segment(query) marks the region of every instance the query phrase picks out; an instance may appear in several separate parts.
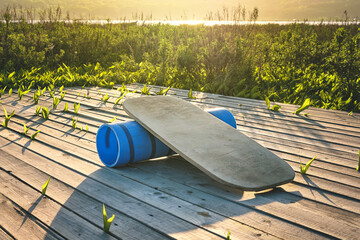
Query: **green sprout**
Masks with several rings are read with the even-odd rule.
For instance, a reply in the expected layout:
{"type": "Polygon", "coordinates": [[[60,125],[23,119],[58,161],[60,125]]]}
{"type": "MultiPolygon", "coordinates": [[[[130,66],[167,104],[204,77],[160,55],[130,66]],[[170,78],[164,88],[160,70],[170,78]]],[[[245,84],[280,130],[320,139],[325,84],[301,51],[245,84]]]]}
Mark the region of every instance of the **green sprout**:
{"type": "Polygon", "coordinates": [[[41,91],[41,95],[44,95],[46,91],[46,87],[43,87],[45,88],[41,91]]]}
{"type": "Polygon", "coordinates": [[[120,100],[124,98],[127,93],[125,93],[122,95],[117,99],[116,98],[115,105],[117,105],[120,101],[120,100]]]}
{"type": "Polygon", "coordinates": [[[72,128],[75,129],[77,128],[77,123],[78,119],[75,120],[74,116],[72,119],[72,128]]]}
{"type": "Polygon", "coordinates": [[[64,107],[63,111],[66,112],[68,111],[68,103],[66,102],[64,106],[64,107]]]}
{"type": "Polygon", "coordinates": [[[65,96],[66,92],[67,91],[61,91],[60,95],[60,99],[63,100],[65,96]]]}
{"type": "Polygon", "coordinates": [[[48,119],[49,119],[50,112],[46,106],[42,107],[42,117],[47,120],[48,119]]]}
{"type": "Polygon", "coordinates": [[[41,107],[39,106],[37,106],[35,112],[35,113],[38,117],[40,115],[41,107]]]}
{"type": "Polygon", "coordinates": [[[19,100],[22,100],[22,97],[26,94],[30,92],[30,89],[23,91],[22,92],[21,88],[18,89],[18,94],[19,100]]]}
{"type": "Polygon", "coordinates": [[[31,127],[28,128],[25,123],[23,123],[24,127],[24,135],[27,135],[27,133],[30,128],[31,127]]]}
{"type": "Polygon", "coordinates": [[[75,114],[78,114],[78,112],[80,108],[80,103],[76,104],[74,101],[74,110],[75,114]]]}
{"type": "Polygon", "coordinates": [[[123,95],[125,93],[129,92],[129,91],[125,86],[123,82],[122,87],[117,88],[117,91],[121,91],[121,95],[123,95]]]}
{"type": "Polygon", "coordinates": [[[160,88],[159,92],[156,92],[157,95],[167,95],[167,93],[170,88],[171,87],[169,87],[164,89],[160,88]]]}
{"type": "Polygon", "coordinates": [[[103,203],[103,218],[104,226],[103,230],[108,233],[110,229],[111,224],[115,217],[114,213],[111,218],[108,219],[107,217],[106,208],[105,210],[105,206],[103,203]]]}
{"type": "Polygon", "coordinates": [[[102,100],[105,104],[107,102],[110,97],[109,98],[108,93],[106,93],[102,98],[102,100]]]}
{"type": "Polygon", "coordinates": [[[56,97],[54,95],[55,91],[50,91],[49,93],[52,98],[56,97]]]}
{"type": "Polygon", "coordinates": [[[114,122],[117,118],[117,116],[113,118],[108,121],[110,123],[114,122]]]}
{"type": "Polygon", "coordinates": [[[270,109],[270,101],[268,97],[265,97],[265,101],[267,106],[267,109],[270,109]]]}
{"type": "Polygon", "coordinates": [[[35,139],[40,131],[39,129],[38,131],[37,131],[33,134],[31,136],[31,140],[35,140],[35,139]]]}
{"type": "Polygon", "coordinates": [[[150,95],[150,92],[151,88],[147,88],[146,84],[145,86],[144,84],[142,91],[141,89],[141,94],[148,95],[150,95]]]}
{"type": "Polygon", "coordinates": [[[0,97],[4,94],[7,87],[6,85],[3,89],[0,89],[0,97]]]}
{"type": "Polygon", "coordinates": [[[86,126],[86,131],[89,132],[89,129],[87,123],[86,126]]]}
{"type": "Polygon", "coordinates": [[[53,105],[52,106],[54,110],[56,109],[60,101],[59,98],[55,97],[53,99],[53,105]]]}
{"type": "Polygon", "coordinates": [[[40,95],[40,92],[39,91],[35,91],[33,97],[34,103],[37,104],[38,104],[39,99],[40,95]]]}
{"type": "Polygon", "coordinates": [[[360,172],[360,149],[359,151],[359,158],[358,165],[356,170],[360,172]]]}
{"type": "Polygon", "coordinates": [[[230,235],[230,229],[227,234],[226,240],[231,240],[230,235]]]}
{"type": "Polygon", "coordinates": [[[63,85],[59,88],[59,92],[63,92],[64,86],[63,85]]]}
{"type": "Polygon", "coordinates": [[[300,165],[300,173],[302,174],[306,174],[306,173],[309,168],[311,164],[316,158],[318,156],[316,156],[310,160],[305,166],[304,168],[301,162],[300,165]]]}
{"type": "Polygon", "coordinates": [[[348,114],[348,116],[352,116],[353,114],[353,112],[351,110],[348,114]]]}
{"type": "Polygon", "coordinates": [[[49,179],[44,183],[46,184],[42,185],[42,196],[45,196],[48,185],[51,177],[49,175],[49,179]]]}
{"type": "Polygon", "coordinates": [[[299,108],[294,112],[293,113],[297,115],[301,113],[299,112],[301,112],[307,109],[311,106],[311,102],[310,98],[307,98],[304,102],[300,108],[299,108]]]}
{"type": "Polygon", "coordinates": [[[270,110],[275,112],[280,111],[278,110],[282,107],[276,104],[272,106],[270,110]]]}
{"type": "Polygon", "coordinates": [[[9,93],[9,98],[12,94],[12,90],[13,92],[12,88],[10,88],[9,93]]]}
{"type": "Polygon", "coordinates": [[[10,115],[8,115],[6,110],[3,106],[5,117],[5,122],[4,120],[2,124],[3,126],[3,127],[7,128],[9,122],[11,118],[15,113],[15,111],[14,109],[10,115]]]}
{"type": "Polygon", "coordinates": [[[195,99],[197,98],[193,96],[192,93],[192,89],[190,89],[188,93],[188,98],[195,99]]]}

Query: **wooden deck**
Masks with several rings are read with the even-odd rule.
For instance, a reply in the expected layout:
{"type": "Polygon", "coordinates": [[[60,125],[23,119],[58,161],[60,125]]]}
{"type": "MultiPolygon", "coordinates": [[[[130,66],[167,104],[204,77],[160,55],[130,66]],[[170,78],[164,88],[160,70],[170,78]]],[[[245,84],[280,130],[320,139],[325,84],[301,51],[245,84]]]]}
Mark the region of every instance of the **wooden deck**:
{"type": "MultiPolygon", "coordinates": [[[[10,98],[6,93],[1,100],[8,113],[15,109],[17,114],[10,120],[8,128],[0,128],[0,239],[188,239],[225,239],[229,230],[233,239],[360,239],[360,173],[356,170],[360,145],[360,114],[349,115],[345,112],[312,108],[306,110],[308,117],[291,114],[298,106],[283,104],[279,112],[270,112],[263,101],[231,97],[214,94],[194,93],[197,99],[188,99],[186,90],[171,89],[168,94],[187,100],[202,108],[225,107],[232,111],[236,118],[239,130],[270,150],[290,164],[296,173],[294,181],[272,190],[257,192],[244,192],[221,185],[178,156],[156,159],[131,165],[127,167],[114,169],[106,167],[100,161],[96,151],[95,138],[98,127],[116,116],[118,122],[130,120],[120,105],[113,105],[120,91],[99,88],[68,88],[65,98],[47,121],[35,115],[35,108],[30,92],[20,102],[15,92],[10,98]],[[81,102],[77,126],[89,125],[89,132],[72,129],[73,102],[81,102]],[[109,234],[103,232],[102,203],[106,205],[108,215],[116,215],[109,234]],[[299,173],[299,162],[305,163],[317,155],[306,176],[299,173]],[[41,130],[35,141],[23,135],[23,123],[31,127],[28,135],[41,130]],[[41,198],[41,187],[47,180],[51,176],[46,198],[41,198]],[[100,99],[104,93],[109,93],[111,99],[105,104],[100,99]],[[66,101],[69,105],[69,113],[61,112],[66,101]],[[84,94],[89,94],[91,99],[84,98],[84,94]]],[[[39,105],[51,107],[52,101],[48,93],[40,98],[39,105]]],[[[130,90],[141,89],[142,85],[127,85],[130,90]]],[[[4,114],[1,106],[0,116],[2,122],[4,114]]],[[[153,87],[151,92],[157,92],[159,87],[153,87]]],[[[141,94],[131,94],[135,97],[141,94]]]]}

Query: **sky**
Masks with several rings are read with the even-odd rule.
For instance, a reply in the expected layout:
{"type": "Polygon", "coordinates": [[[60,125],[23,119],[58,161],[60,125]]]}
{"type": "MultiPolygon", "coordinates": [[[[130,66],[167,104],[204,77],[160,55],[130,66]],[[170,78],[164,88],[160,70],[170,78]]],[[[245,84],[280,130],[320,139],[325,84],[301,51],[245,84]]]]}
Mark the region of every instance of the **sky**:
{"type": "Polygon", "coordinates": [[[360,0],[244,0],[240,1],[236,0],[0,0],[0,11],[8,5],[18,4],[25,8],[31,7],[37,9],[60,6],[65,14],[68,10],[70,15],[83,18],[106,19],[108,18],[113,20],[125,18],[130,19],[137,13],[139,15],[143,12],[144,18],[152,16],[152,19],[162,20],[166,19],[177,20],[193,20],[191,19],[203,20],[211,11],[214,15],[218,11],[222,14],[224,7],[230,11],[240,4],[245,7],[247,12],[255,7],[259,8],[259,16],[258,20],[302,20],[306,19],[311,20],[331,19],[342,18],[346,9],[349,18],[360,17],[360,0]]]}

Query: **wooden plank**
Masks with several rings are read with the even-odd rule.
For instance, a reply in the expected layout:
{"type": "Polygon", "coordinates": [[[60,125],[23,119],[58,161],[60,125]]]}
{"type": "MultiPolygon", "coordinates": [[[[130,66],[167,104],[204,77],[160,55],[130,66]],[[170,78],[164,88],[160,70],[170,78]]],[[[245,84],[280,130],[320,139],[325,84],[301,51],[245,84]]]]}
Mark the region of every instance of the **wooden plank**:
{"type": "MultiPolygon", "coordinates": [[[[32,152],[27,152],[27,158],[22,160],[40,169],[72,186],[76,186],[79,191],[85,191],[87,195],[92,196],[102,201],[115,209],[120,209],[127,208],[135,218],[141,219],[149,225],[156,224],[156,228],[169,234],[172,232],[183,232],[190,235],[182,235],[182,238],[188,238],[192,235],[202,239],[216,238],[216,235],[212,235],[208,231],[216,233],[220,236],[227,235],[225,229],[230,229],[233,236],[245,236],[249,238],[257,238],[255,229],[239,224],[229,219],[225,219],[215,214],[207,215],[197,214],[204,211],[204,210],[181,201],[170,196],[165,200],[159,197],[156,190],[121,176],[106,168],[101,169],[96,166],[83,161],[80,161],[76,158],[50,148],[44,145],[38,147],[39,141],[34,141],[25,149],[33,149],[39,153],[53,159],[45,164],[39,162],[39,156],[32,156],[32,152]],[[79,172],[89,175],[86,179],[75,172],[68,170],[72,168],[79,172]],[[159,209],[164,209],[161,211],[154,208],[147,209],[147,204],[155,205],[159,209]],[[54,163],[61,159],[61,165],[67,166],[65,168],[54,163]],[[181,209],[173,206],[183,206],[181,209]],[[139,209],[139,212],[134,211],[134,208],[139,209]],[[116,186],[110,183],[117,182],[116,186]],[[111,188],[106,185],[103,184],[110,184],[111,188]],[[203,227],[209,231],[202,230],[203,227]],[[144,216],[144,211],[148,212],[144,216]],[[165,210],[172,214],[164,212],[165,210]],[[179,231],[179,228],[184,230],[179,231]]],[[[26,139],[20,139],[16,140],[18,137],[9,133],[5,136],[3,131],[1,135],[9,140],[14,140],[19,144],[24,145],[26,139]]],[[[10,148],[14,148],[14,144],[6,146],[4,150],[15,156],[22,153],[18,150],[10,150],[10,148]]]]}
{"type": "MultiPolygon", "coordinates": [[[[59,203],[65,208],[80,215],[87,220],[101,229],[103,227],[102,208],[102,202],[88,196],[66,185],[60,181],[54,178],[52,178],[46,193],[47,196],[59,203]]],[[[109,217],[114,213],[116,217],[111,226],[111,234],[122,239],[169,239],[166,234],[161,234],[155,229],[153,229],[122,213],[108,206],[106,206],[107,212],[109,217]]],[[[6,167],[6,171],[11,172],[11,174],[36,189],[41,189],[42,184],[47,181],[48,175],[12,156],[0,149],[0,154],[3,156],[0,160],[1,165],[6,167]]]]}
{"type": "Polygon", "coordinates": [[[95,227],[91,224],[55,202],[49,198],[43,198],[40,193],[7,173],[3,171],[0,171],[0,192],[23,209],[27,209],[27,213],[30,214],[48,226],[56,232],[61,232],[61,235],[66,238],[72,238],[75,236],[79,239],[97,239],[105,237],[108,239],[116,239],[105,233],[100,229],[95,227]]]}
{"type": "MultiPolygon", "coordinates": [[[[51,230],[46,226],[30,215],[24,210],[8,199],[1,194],[0,195],[0,226],[6,229],[7,233],[0,229],[0,239],[6,240],[7,239],[56,239],[65,239],[51,230]],[[8,233],[12,234],[9,237],[8,233]]],[[[4,173],[3,170],[0,170],[1,173],[4,173]]]]}

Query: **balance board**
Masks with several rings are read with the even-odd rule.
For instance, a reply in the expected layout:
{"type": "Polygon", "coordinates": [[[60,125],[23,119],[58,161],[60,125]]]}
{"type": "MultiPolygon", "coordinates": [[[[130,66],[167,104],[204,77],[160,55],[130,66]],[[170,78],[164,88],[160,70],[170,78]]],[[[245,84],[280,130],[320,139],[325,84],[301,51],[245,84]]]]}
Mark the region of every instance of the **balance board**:
{"type": "Polygon", "coordinates": [[[287,163],[265,148],[251,139],[215,117],[192,104],[188,102],[174,97],[166,96],[149,96],[129,99],[123,103],[124,110],[141,125],[174,151],[198,168],[214,179],[224,184],[229,185],[244,190],[250,190],[257,191],[275,187],[290,182],[294,177],[294,171],[287,163]]]}

